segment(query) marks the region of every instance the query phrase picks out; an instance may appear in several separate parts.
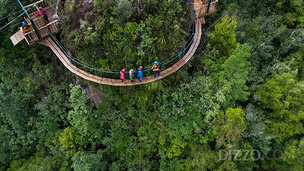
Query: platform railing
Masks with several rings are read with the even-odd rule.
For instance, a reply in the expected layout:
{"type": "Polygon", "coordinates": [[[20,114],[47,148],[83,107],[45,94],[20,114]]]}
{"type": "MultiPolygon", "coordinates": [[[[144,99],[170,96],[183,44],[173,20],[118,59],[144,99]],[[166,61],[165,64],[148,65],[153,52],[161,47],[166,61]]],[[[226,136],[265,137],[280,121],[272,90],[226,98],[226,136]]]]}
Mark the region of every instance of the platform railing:
{"type": "MultiPolygon", "coordinates": [[[[201,0],[202,2],[202,4],[208,4],[208,0],[201,0]]],[[[211,0],[211,3],[217,2],[219,0],[211,0]]]]}
{"type": "Polygon", "coordinates": [[[26,6],[24,6],[25,9],[29,8],[28,13],[30,17],[35,17],[35,12],[38,11],[39,11],[39,7],[45,8],[49,6],[50,5],[46,2],[42,0],[35,2],[26,6]]]}
{"type": "Polygon", "coordinates": [[[207,0],[204,0],[203,2],[203,6],[199,9],[196,10],[198,14],[199,17],[203,17],[211,14],[212,13],[216,12],[216,6],[218,2],[218,0],[211,0],[209,8],[209,12],[208,9],[208,4],[207,0]]]}
{"type": "MultiPolygon", "coordinates": [[[[38,28],[38,30],[41,36],[41,38],[44,38],[48,36],[49,35],[46,30],[48,29],[51,30],[52,33],[54,33],[59,29],[56,26],[58,22],[58,20],[57,20],[55,21],[54,21],[42,27],[38,28]]],[[[28,44],[32,44],[37,41],[39,40],[35,32],[36,31],[34,31],[24,34],[25,38],[27,34],[31,39],[32,36],[33,40],[29,40],[31,41],[29,43],[27,40],[28,44]]]]}

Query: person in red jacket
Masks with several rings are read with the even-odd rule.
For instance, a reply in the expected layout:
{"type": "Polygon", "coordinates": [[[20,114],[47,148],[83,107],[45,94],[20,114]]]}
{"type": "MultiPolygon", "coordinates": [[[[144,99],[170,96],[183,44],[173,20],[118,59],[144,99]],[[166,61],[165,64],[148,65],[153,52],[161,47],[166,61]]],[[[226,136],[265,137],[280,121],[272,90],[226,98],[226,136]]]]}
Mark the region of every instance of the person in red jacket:
{"type": "Polygon", "coordinates": [[[39,8],[40,14],[43,15],[46,21],[49,22],[46,10],[44,8],[40,7],[39,8]]]}
{"type": "Polygon", "coordinates": [[[39,16],[39,12],[37,10],[35,13],[35,16],[39,17],[37,16],[39,16]]]}
{"type": "Polygon", "coordinates": [[[122,83],[127,80],[125,78],[125,73],[126,69],[122,69],[120,72],[120,77],[122,81],[120,82],[122,83]]]}

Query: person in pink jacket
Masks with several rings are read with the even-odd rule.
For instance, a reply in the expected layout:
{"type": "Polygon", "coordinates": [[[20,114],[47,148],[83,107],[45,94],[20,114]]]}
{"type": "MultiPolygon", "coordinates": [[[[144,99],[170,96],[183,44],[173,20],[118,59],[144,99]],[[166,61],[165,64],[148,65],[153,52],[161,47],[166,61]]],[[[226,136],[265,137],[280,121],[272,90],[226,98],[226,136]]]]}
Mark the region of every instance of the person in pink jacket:
{"type": "Polygon", "coordinates": [[[47,12],[44,8],[40,7],[39,8],[40,14],[43,15],[46,21],[49,22],[47,14],[47,12]]]}
{"type": "Polygon", "coordinates": [[[125,78],[125,73],[126,69],[122,69],[120,72],[120,77],[122,81],[120,82],[122,83],[127,80],[125,78]]]}

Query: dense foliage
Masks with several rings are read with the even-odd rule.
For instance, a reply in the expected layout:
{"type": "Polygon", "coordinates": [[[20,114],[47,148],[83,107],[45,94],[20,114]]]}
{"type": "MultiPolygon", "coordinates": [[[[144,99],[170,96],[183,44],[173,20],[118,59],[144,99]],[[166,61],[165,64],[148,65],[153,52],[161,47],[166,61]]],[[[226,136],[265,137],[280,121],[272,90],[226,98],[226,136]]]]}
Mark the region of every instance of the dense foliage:
{"type": "MultiPolygon", "coordinates": [[[[52,51],[41,45],[28,46],[24,41],[13,47],[9,37],[17,31],[19,27],[13,27],[0,33],[0,170],[16,171],[21,170],[99,171],[106,170],[116,171],[127,170],[195,171],[214,170],[276,170],[280,171],[291,170],[300,171],[304,170],[304,69],[304,2],[300,0],[259,1],[253,0],[239,1],[228,0],[219,2],[217,13],[207,16],[201,43],[192,59],[177,72],[161,80],[144,85],[127,87],[116,87],[101,85],[84,80],[74,75],[63,66],[52,51]],[[91,86],[101,91],[99,104],[94,104],[85,88],[91,86]]],[[[95,0],[90,10],[86,9],[84,18],[79,16],[87,1],[73,0],[66,0],[60,15],[63,31],[61,35],[62,42],[74,56],[98,68],[117,69],[125,67],[125,54],[127,58],[127,69],[134,68],[140,65],[147,67],[155,60],[164,60],[180,51],[191,33],[193,14],[190,1],[176,0],[95,0]]],[[[9,0],[1,0],[0,5],[0,19],[19,9],[17,3],[9,0]]],[[[15,18],[18,14],[0,20],[0,26],[4,25],[15,18]]],[[[22,4],[30,4],[34,0],[23,0],[22,4]]],[[[23,21],[18,19],[14,23],[23,21]]]]}

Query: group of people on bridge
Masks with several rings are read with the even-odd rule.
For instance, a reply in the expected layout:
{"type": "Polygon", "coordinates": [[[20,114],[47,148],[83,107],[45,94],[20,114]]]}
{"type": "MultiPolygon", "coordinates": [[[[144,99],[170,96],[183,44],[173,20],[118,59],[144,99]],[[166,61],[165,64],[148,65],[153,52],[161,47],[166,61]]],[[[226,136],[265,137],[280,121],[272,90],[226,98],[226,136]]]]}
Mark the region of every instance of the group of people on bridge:
{"type": "Polygon", "coordinates": [[[44,8],[40,7],[39,8],[39,12],[38,11],[35,12],[35,15],[38,16],[39,16],[39,14],[40,11],[40,13],[45,19],[47,23],[49,23],[48,16],[47,17],[47,12],[44,8]]]}
{"type": "MultiPolygon", "coordinates": [[[[155,61],[154,64],[151,69],[153,69],[154,73],[154,75],[153,79],[155,79],[156,75],[158,75],[157,79],[158,78],[160,77],[160,72],[162,67],[162,63],[160,62],[155,61]]],[[[142,72],[143,67],[141,66],[137,69],[138,73],[138,81],[141,82],[141,80],[144,80],[143,75],[143,70],[142,72]]],[[[126,69],[125,68],[120,71],[121,84],[122,82],[123,84],[125,80],[126,81],[125,77],[125,73],[126,69]]],[[[133,84],[134,84],[135,74],[134,68],[133,70],[132,68],[129,72],[130,79],[133,84]]]]}
{"type": "MultiPolygon", "coordinates": [[[[23,24],[22,29],[22,31],[24,34],[29,33],[34,30],[32,29],[33,28],[29,25],[24,21],[21,23],[23,24]]],[[[40,7],[39,6],[39,11],[40,12],[36,11],[35,13],[36,14],[34,15],[39,16],[39,12],[43,16],[44,16],[45,19],[48,24],[49,22],[46,10],[44,8],[40,7]]],[[[29,34],[25,35],[25,36],[28,41],[29,42],[34,39],[33,38],[31,35],[32,34],[29,34]]]]}

